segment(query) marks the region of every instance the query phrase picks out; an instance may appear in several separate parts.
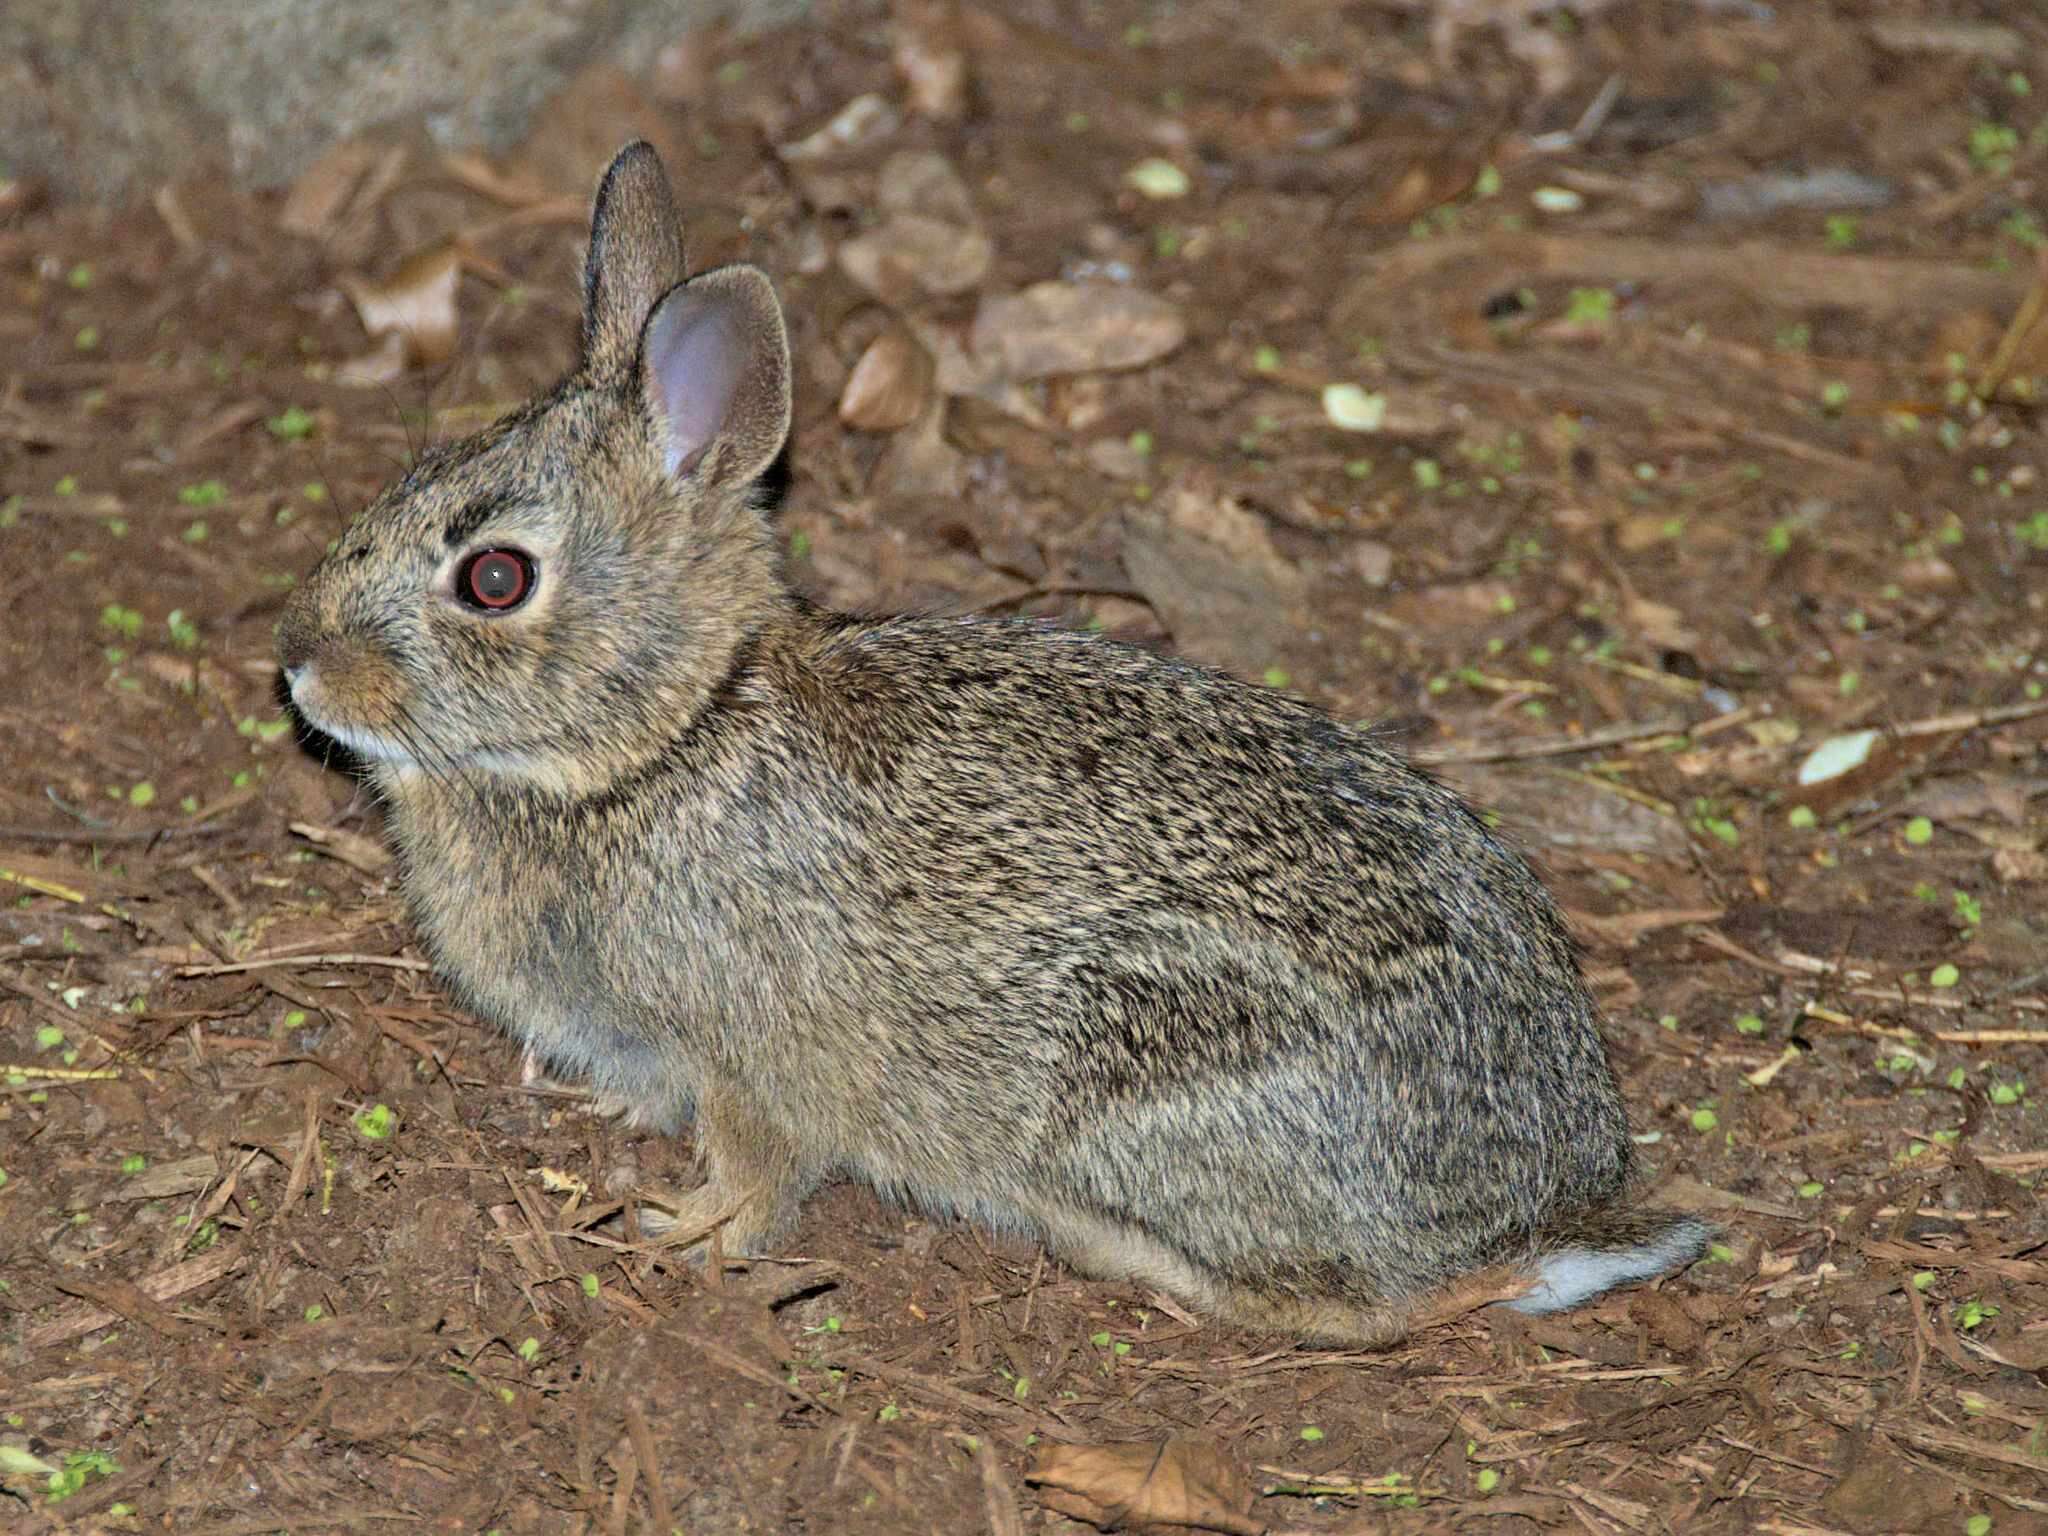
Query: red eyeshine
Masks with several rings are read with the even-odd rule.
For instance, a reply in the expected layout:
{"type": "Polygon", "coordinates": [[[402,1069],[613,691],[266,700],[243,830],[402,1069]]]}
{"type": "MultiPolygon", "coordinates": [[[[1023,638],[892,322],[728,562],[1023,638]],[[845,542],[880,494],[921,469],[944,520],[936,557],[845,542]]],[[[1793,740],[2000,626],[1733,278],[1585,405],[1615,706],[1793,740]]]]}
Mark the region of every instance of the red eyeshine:
{"type": "Polygon", "coordinates": [[[528,594],[531,583],[531,564],[527,557],[518,551],[499,549],[480,552],[467,561],[459,574],[460,595],[474,606],[489,611],[504,611],[518,606],[528,594]]]}

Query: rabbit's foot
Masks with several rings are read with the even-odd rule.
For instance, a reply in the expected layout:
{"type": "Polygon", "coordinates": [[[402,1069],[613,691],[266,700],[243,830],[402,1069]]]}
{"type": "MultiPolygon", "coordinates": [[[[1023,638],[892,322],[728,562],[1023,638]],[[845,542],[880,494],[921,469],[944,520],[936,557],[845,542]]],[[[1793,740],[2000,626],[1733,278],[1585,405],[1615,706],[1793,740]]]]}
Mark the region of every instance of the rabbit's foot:
{"type": "Polygon", "coordinates": [[[659,1240],[666,1247],[682,1247],[688,1261],[701,1265],[709,1263],[712,1232],[717,1231],[719,1249],[728,1256],[759,1255],[773,1235],[788,1225],[794,1213],[794,1201],[780,1191],[736,1192],[715,1178],[687,1193],[650,1190],[651,1202],[640,1205],[636,1213],[642,1235],[659,1240]]]}

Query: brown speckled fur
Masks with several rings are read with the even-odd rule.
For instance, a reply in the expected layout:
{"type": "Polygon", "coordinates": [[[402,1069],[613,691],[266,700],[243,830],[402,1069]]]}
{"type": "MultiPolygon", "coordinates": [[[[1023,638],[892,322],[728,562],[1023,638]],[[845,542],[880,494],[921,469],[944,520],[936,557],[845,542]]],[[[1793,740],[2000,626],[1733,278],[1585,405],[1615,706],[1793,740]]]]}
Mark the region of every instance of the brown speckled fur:
{"type": "Polygon", "coordinates": [[[788,346],[766,279],[738,267],[682,281],[680,236],[659,162],[635,145],[607,173],[594,223],[581,368],[553,392],[480,435],[431,453],[361,516],[288,604],[279,647],[306,717],[362,752],[389,811],[411,910],[434,960],[465,1002],[562,1071],[665,1130],[693,1122],[709,1178],[681,1220],[725,1215],[728,1252],[772,1245],[822,1178],[847,1173],[915,1206],[1034,1236],[1086,1271],[1156,1285],[1224,1318],[1307,1337],[1384,1343],[1459,1278],[1571,1242],[1634,1241],[1665,1221],[1627,1206],[1631,1143],[1590,1000],[1555,909],[1531,871],[1449,791],[1301,702],[1137,649],[1024,623],[829,615],[791,594],[752,488],[788,433],[788,346]],[[673,435],[642,341],[665,294],[722,317],[745,365],[714,442],[671,474],[662,459],[673,435]],[[540,574],[523,608],[486,616],[453,600],[451,576],[463,554],[500,545],[529,550],[540,574]]]}

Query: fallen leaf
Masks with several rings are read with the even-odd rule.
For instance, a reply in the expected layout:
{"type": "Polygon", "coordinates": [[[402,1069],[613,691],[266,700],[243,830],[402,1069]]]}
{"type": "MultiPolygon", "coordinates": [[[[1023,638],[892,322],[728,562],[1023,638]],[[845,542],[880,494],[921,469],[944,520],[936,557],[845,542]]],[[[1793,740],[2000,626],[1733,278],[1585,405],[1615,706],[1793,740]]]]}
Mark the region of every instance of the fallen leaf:
{"type": "Polygon", "coordinates": [[[1470,582],[1411,588],[1388,603],[1383,612],[1403,625],[1426,632],[1456,630],[1497,620],[1505,610],[1504,600],[1512,600],[1513,592],[1507,583],[1492,578],[1470,582]]]}
{"type": "Polygon", "coordinates": [[[2000,848],[1992,855],[1991,864],[1994,872],[2003,884],[2031,883],[2048,880],[2048,855],[2037,849],[2000,848]]]}
{"type": "Polygon", "coordinates": [[[406,156],[406,150],[360,140],[351,140],[335,145],[319,156],[292,184],[278,213],[278,226],[289,233],[321,241],[331,237],[369,184],[375,183],[375,195],[380,195],[396,178],[406,156]]]}
{"type": "Polygon", "coordinates": [[[892,62],[905,85],[906,99],[913,114],[941,120],[957,119],[965,113],[969,73],[957,0],[897,0],[893,8],[892,62]]]}
{"type": "Polygon", "coordinates": [[[1882,734],[1872,728],[1830,737],[1814,749],[1801,764],[1795,780],[1802,787],[1816,785],[1863,766],[1869,759],[1882,734]]]}
{"type": "Polygon", "coordinates": [[[1387,411],[1387,400],[1384,394],[1369,392],[1354,383],[1340,382],[1328,385],[1322,390],[1321,401],[1326,419],[1341,430],[1364,433],[1376,433],[1384,427],[1387,411]]]}
{"type": "Polygon", "coordinates": [[[912,297],[912,289],[939,296],[963,293],[978,284],[993,260],[993,243],[983,231],[919,214],[897,214],[840,246],[839,264],[853,281],[890,304],[900,304],[912,297]]]}
{"type": "Polygon", "coordinates": [[[442,363],[454,353],[457,331],[456,297],[465,253],[458,241],[442,241],[411,256],[385,281],[377,283],[355,276],[342,277],[339,284],[356,307],[365,330],[374,340],[385,341],[394,335],[402,340],[404,365],[416,368],[442,363]]]}
{"type": "Polygon", "coordinates": [[[1139,289],[1114,284],[1042,282],[1013,295],[984,298],[973,324],[972,346],[982,357],[999,359],[1002,373],[1019,381],[1067,374],[1139,368],[1171,353],[1186,337],[1186,324],[1176,305],[1139,289]]]}
{"type": "Polygon", "coordinates": [[[1686,625],[1682,612],[1674,606],[1639,597],[1627,600],[1624,610],[1624,622],[1637,633],[1661,649],[1690,651],[1697,643],[1698,635],[1686,625]]]}
{"type": "Polygon", "coordinates": [[[492,200],[514,208],[525,207],[549,201],[553,195],[553,190],[532,176],[501,171],[478,152],[446,154],[442,160],[442,169],[460,184],[492,200]]]}
{"type": "Polygon", "coordinates": [[[907,426],[919,416],[932,394],[934,365],[929,353],[903,328],[894,325],[873,340],[856,363],[840,395],[838,410],[841,420],[851,427],[868,432],[895,432],[907,426]]]}
{"type": "Polygon", "coordinates": [[[1187,172],[1173,162],[1161,157],[1150,157],[1135,164],[1125,174],[1124,181],[1145,197],[1152,200],[1173,200],[1187,196],[1192,184],[1187,172]]]}
{"type": "Polygon", "coordinates": [[[1682,866],[1690,857],[1690,839],[1680,821],[1631,799],[1589,776],[1519,765],[1504,769],[1467,764],[1444,765],[1438,772],[1469,801],[1503,816],[1512,835],[1519,841],[1595,853],[1643,854],[1682,866]]]}
{"type": "Polygon", "coordinates": [[[1140,1443],[1097,1446],[1050,1445],[1041,1452],[1026,1475],[1026,1483],[1038,1489],[1042,1500],[1056,1511],[1107,1530],[1138,1532],[1212,1531],[1234,1536],[1259,1536],[1267,1527],[1250,1516],[1254,1496],[1243,1476],[1215,1443],[1177,1438],[1161,1444],[1140,1443]]]}
{"type": "Polygon", "coordinates": [[[1170,483],[1159,498],[1157,505],[1172,525],[1198,536],[1243,562],[1277,572],[1284,570],[1291,574],[1294,568],[1278,548],[1264,519],[1234,496],[1224,494],[1210,474],[1198,470],[1170,483]]]}
{"type": "Polygon", "coordinates": [[[1927,592],[1951,590],[1959,583],[1958,574],[1950,563],[1936,555],[1921,558],[1905,560],[1895,567],[1900,583],[1906,590],[1927,592]]]}
{"type": "Polygon", "coordinates": [[[900,113],[886,98],[873,92],[854,97],[820,128],[801,139],[778,147],[777,154],[787,162],[803,162],[829,158],[873,146],[893,135],[901,126],[900,113]]]}
{"type": "Polygon", "coordinates": [[[1600,915],[1567,908],[1566,916],[1572,928],[1590,944],[1603,949],[1626,951],[1633,948],[1647,935],[1671,927],[1718,921],[1724,914],[1721,908],[1662,909],[1612,915],[1600,915]]]}
{"type": "Polygon", "coordinates": [[[402,377],[406,373],[408,350],[406,338],[396,331],[384,335],[370,351],[336,365],[333,376],[335,382],[348,387],[374,387],[390,383],[402,377]]]}
{"type": "Polygon", "coordinates": [[[1927,784],[1897,807],[1901,812],[1925,815],[1938,823],[1952,824],[1994,814],[2015,828],[2025,826],[2031,796],[2048,785],[2006,777],[1982,775],[1950,778],[1927,784]]]}
{"type": "Polygon", "coordinates": [[[1346,561],[1368,587],[1383,588],[1391,578],[1394,554],[1390,546],[1377,540],[1363,539],[1353,544],[1346,561]]]}
{"type": "Polygon", "coordinates": [[[1169,490],[1157,508],[1125,514],[1121,559],[1131,580],[1174,637],[1177,647],[1192,658],[1248,675],[1259,675],[1296,641],[1303,626],[1298,610],[1304,587],[1303,575],[1278,551],[1257,515],[1207,489],[1184,483],[1169,490]]]}
{"type": "Polygon", "coordinates": [[[885,160],[876,178],[875,199],[882,211],[889,214],[916,214],[967,227],[977,221],[971,192],[949,158],[931,150],[909,150],[893,153],[885,160]]]}
{"type": "Polygon", "coordinates": [[[380,875],[389,868],[393,856],[382,844],[373,839],[341,828],[323,827],[304,822],[291,822],[289,830],[320,848],[331,857],[365,874],[380,875]]]}
{"type": "Polygon", "coordinates": [[[967,460],[946,438],[943,428],[944,408],[935,404],[904,429],[893,434],[869,481],[868,493],[891,501],[918,495],[957,499],[967,488],[967,460]]]}

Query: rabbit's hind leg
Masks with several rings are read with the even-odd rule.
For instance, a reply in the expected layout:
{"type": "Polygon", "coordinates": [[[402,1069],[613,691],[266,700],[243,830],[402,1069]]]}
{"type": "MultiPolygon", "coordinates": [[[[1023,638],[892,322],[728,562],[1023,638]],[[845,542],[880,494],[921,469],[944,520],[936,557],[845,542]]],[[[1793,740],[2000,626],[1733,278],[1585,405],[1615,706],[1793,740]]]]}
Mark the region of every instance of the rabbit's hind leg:
{"type": "Polygon", "coordinates": [[[1382,1348],[1404,1338],[1411,1324],[1410,1307],[1399,1302],[1362,1300],[1341,1296],[1316,1296],[1252,1285],[1226,1278],[1131,1224],[1092,1213],[1064,1210],[1043,1217],[1049,1247],[1074,1268],[1097,1278],[1151,1285],[1219,1321],[1257,1332],[1286,1334],[1310,1342],[1364,1348],[1382,1348]]]}
{"type": "Polygon", "coordinates": [[[1092,1212],[1064,1208],[1032,1213],[1050,1251],[1077,1271],[1097,1278],[1152,1286],[1201,1310],[1213,1310],[1225,1286],[1221,1279],[1170,1246],[1132,1224],[1092,1212]]]}

